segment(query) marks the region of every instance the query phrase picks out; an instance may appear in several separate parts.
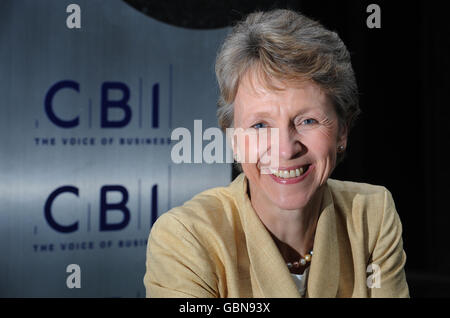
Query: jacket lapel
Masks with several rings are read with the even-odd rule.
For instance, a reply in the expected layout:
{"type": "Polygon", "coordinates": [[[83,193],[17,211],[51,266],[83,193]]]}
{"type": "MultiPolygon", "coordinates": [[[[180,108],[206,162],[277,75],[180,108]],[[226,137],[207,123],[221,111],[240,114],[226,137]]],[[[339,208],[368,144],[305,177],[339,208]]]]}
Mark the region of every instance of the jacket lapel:
{"type": "Polygon", "coordinates": [[[247,194],[247,180],[243,173],[238,177],[242,180],[236,180],[239,185],[238,193],[235,194],[239,199],[239,206],[243,229],[245,234],[250,264],[250,270],[252,283],[257,286],[252,286],[253,292],[253,297],[262,297],[274,298],[283,297],[290,298],[301,297],[283,259],[279,251],[269,233],[257,215],[252,206],[247,194]]]}
{"type": "MultiPolygon", "coordinates": [[[[250,263],[250,270],[252,282],[256,285],[253,289],[254,297],[270,297],[274,298],[281,297],[292,298],[301,297],[286,265],[283,258],[270,235],[253,208],[247,194],[248,181],[243,172],[235,181],[236,188],[235,198],[238,198],[238,204],[247,246],[250,263]]],[[[336,228],[336,218],[333,200],[329,187],[325,183],[324,195],[316,231],[313,250],[314,252],[309,272],[306,297],[336,297],[339,283],[339,251],[336,228]]]]}
{"type": "Polygon", "coordinates": [[[338,288],[340,268],[339,259],[339,250],[336,223],[336,218],[333,199],[329,186],[325,183],[324,195],[322,203],[322,211],[318,221],[315,237],[313,251],[314,252],[311,263],[307,286],[307,297],[315,298],[324,297],[336,297],[338,288]]]}

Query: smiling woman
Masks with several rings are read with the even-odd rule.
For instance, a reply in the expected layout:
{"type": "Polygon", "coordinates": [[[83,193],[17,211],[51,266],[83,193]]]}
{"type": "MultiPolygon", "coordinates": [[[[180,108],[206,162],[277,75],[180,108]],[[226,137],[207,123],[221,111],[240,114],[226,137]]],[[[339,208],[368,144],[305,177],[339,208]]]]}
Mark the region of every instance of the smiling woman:
{"type": "Polygon", "coordinates": [[[338,163],[342,160],[350,130],[359,112],[356,83],[347,49],[337,34],[301,14],[287,10],[253,13],[234,27],[218,53],[216,71],[220,92],[218,115],[219,123],[224,130],[231,127],[245,131],[259,131],[265,128],[276,129],[278,139],[263,146],[257,141],[244,143],[244,148],[232,147],[244,159],[255,153],[258,160],[250,162],[243,159],[240,163],[243,172],[227,187],[211,189],[199,194],[182,206],[174,208],[160,217],[153,227],[148,241],[147,270],[144,280],[148,297],[409,297],[404,270],[406,256],[403,250],[402,227],[390,192],[382,186],[334,180],[329,178],[338,163]],[[265,157],[277,155],[276,167],[265,157]],[[368,280],[367,271],[374,274],[368,280]]]}
{"type": "MultiPolygon", "coordinates": [[[[277,80],[277,90],[264,87],[264,83],[258,83],[258,77],[251,71],[242,77],[234,102],[234,126],[245,128],[254,127],[254,122],[263,123],[266,128],[278,128],[279,135],[278,146],[279,158],[278,162],[280,166],[270,175],[260,173],[262,166],[259,162],[255,163],[242,163],[242,167],[251,185],[250,192],[255,210],[259,211],[260,217],[266,213],[262,211],[275,211],[279,208],[288,210],[303,209],[310,203],[320,187],[325,184],[335,165],[338,145],[345,147],[347,134],[345,129],[339,129],[339,120],[332,104],[321,88],[314,83],[309,81],[283,84],[277,80]]],[[[271,149],[257,149],[261,156],[269,153],[271,149]]],[[[258,145],[248,145],[246,149],[254,149],[258,145]]],[[[303,253],[308,249],[303,248],[303,253]]]]}

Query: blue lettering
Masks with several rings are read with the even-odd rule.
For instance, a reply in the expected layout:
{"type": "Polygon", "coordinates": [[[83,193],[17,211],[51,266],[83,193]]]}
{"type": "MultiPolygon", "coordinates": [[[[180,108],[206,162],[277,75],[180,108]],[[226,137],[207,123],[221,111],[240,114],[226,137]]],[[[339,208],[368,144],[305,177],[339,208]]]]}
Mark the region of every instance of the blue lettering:
{"type": "Polygon", "coordinates": [[[101,189],[100,202],[100,231],[111,231],[120,230],[126,227],[130,220],[130,212],[126,205],[128,201],[128,194],[127,190],[123,186],[117,185],[111,185],[107,186],[103,186],[101,189]],[[107,223],[107,212],[110,210],[120,210],[123,214],[123,220],[119,223],[107,223]],[[118,203],[107,203],[107,193],[111,191],[116,191],[122,193],[122,200],[118,203]]]}
{"type": "Polygon", "coordinates": [[[51,122],[60,127],[65,128],[72,128],[78,126],[79,122],[79,116],[71,120],[63,120],[56,116],[53,109],[53,103],[52,105],[54,95],[62,88],[70,88],[78,92],[80,90],[78,82],[68,80],[64,80],[56,83],[49,89],[46,95],[44,105],[45,103],[45,111],[47,115],[51,122]]]}
{"type": "Polygon", "coordinates": [[[59,195],[66,192],[73,193],[78,197],[78,188],[71,186],[63,186],[58,188],[50,194],[46,201],[44,208],[44,215],[46,220],[50,227],[59,232],[64,233],[70,233],[76,231],[78,228],[78,221],[66,226],[61,224],[57,223],[53,217],[51,207],[53,202],[56,198],[59,195]]]}
{"type": "Polygon", "coordinates": [[[152,111],[152,128],[158,128],[159,126],[159,83],[157,83],[153,85],[153,92],[152,111]]]}
{"type": "Polygon", "coordinates": [[[127,85],[123,83],[119,82],[104,82],[102,86],[101,93],[101,128],[120,128],[126,126],[130,122],[132,113],[130,107],[127,103],[130,97],[130,91],[127,85]],[[124,117],[120,120],[113,121],[108,119],[108,112],[109,108],[117,108],[122,109],[124,113],[124,117]],[[108,95],[109,90],[121,90],[123,94],[121,100],[109,100],[108,95]]]}

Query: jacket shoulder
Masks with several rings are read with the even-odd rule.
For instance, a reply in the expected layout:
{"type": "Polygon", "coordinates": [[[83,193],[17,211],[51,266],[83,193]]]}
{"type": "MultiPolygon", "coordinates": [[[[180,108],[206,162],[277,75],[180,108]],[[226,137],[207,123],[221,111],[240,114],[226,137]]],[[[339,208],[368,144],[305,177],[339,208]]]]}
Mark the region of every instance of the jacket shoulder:
{"type": "Polygon", "coordinates": [[[381,206],[382,209],[386,196],[392,197],[389,190],[383,186],[357,182],[333,180],[335,179],[330,179],[326,182],[332,194],[335,205],[340,208],[343,208],[346,212],[360,210],[365,210],[373,208],[377,209],[381,206]]]}
{"type": "Polygon", "coordinates": [[[338,217],[345,226],[350,237],[357,238],[369,243],[368,245],[373,249],[382,227],[384,220],[389,219],[396,218],[397,214],[392,196],[390,192],[386,187],[372,184],[329,179],[327,183],[332,194],[335,210],[338,217]]]}
{"type": "Polygon", "coordinates": [[[218,187],[203,191],[184,203],[183,205],[173,208],[160,216],[155,223],[155,225],[162,225],[167,228],[174,226],[180,226],[187,232],[195,237],[200,238],[206,235],[210,240],[211,236],[219,235],[223,236],[226,232],[233,231],[238,218],[239,220],[237,205],[228,187],[218,187]]]}
{"type": "Polygon", "coordinates": [[[358,182],[346,181],[342,181],[330,178],[327,182],[331,189],[334,194],[344,193],[349,194],[371,195],[376,194],[385,193],[385,191],[389,191],[383,186],[370,184],[366,183],[358,182]]]}

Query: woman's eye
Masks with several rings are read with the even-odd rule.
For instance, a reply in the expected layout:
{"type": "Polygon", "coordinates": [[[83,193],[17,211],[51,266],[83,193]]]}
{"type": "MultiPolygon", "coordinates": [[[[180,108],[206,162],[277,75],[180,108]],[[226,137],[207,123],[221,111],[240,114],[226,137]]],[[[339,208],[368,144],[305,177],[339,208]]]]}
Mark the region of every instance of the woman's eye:
{"type": "Polygon", "coordinates": [[[254,125],[251,127],[257,129],[264,128],[265,128],[266,125],[263,123],[258,123],[254,125]]]}
{"type": "Polygon", "coordinates": [[[318,122],[314,119],[313,119],[309,118],[311,119],[307,119],[302,122],[302,124],[307,125],[311,125],[316,123],[318,122]]]}

